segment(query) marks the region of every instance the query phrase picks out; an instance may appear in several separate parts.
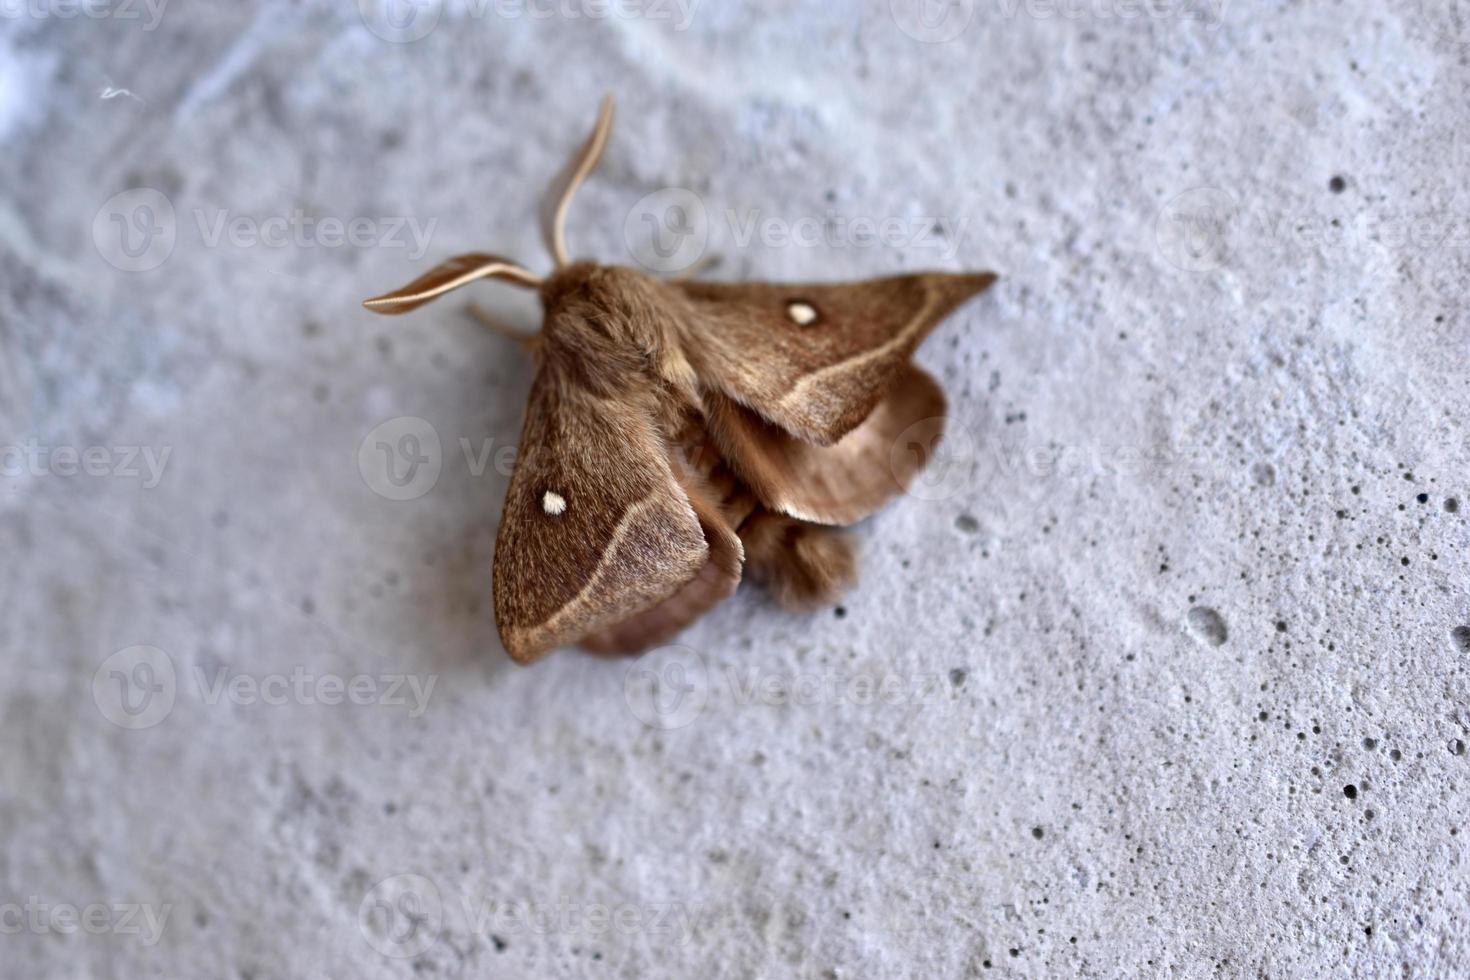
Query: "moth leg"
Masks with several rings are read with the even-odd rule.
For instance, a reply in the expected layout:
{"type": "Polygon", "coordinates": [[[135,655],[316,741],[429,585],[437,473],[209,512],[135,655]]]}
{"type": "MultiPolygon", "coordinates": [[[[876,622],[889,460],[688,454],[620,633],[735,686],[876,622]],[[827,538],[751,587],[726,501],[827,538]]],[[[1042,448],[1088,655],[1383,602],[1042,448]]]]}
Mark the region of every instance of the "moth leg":
{"type": "Polygon", "coordinates": [[[496,333],[514,341],[528,354],[532,353],[540,339],[535,335],[529,335],[512,327],[485,309],[477,303],[471,303],[467,305],[467,312],[484,326],[496,333]]]}
{"type": "Polygon", "coordinates": [[[703,255],[687,268],[670,277],[670,281],[678,282],[689,281],[704,273],[721,265],[724,260],[723,255],[716,253],[703,255]]]}
{"type": "Polygon", "coordinates": [[[837,528],[807,522],[758,507],[740,527],[739,534],[745,548],[747,569],[750,576],[765,585],[779,604],[789,609],[802,610],[833,602],[855,579],[855,553],[849,536],[837,528]]]}

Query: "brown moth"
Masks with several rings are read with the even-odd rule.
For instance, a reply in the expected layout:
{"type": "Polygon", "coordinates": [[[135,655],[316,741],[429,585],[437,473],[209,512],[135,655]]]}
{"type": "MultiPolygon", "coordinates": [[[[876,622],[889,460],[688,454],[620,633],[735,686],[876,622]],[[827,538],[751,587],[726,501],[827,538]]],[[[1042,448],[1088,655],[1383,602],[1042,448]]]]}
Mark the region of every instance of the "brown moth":
{"type": "Polygon", "coordinates": [[[665,641],[736,589],[744,571],[768,585],[784,606],[805,607],[834,599],[855,574],[852,545],[837,527],[858,521],[904,490],[928,461],[942,427],[946,401],[936,381],[910,361],[918,344],[952,310],[993,283],[995,274],[918,273],[847,284],[714,283],[659,279],[634,269],[569,260],[564,234],[566,212],[576,190],[601,157],[611,128],[611,98],[604,100],[594,130],[552,185],[541,214],[542,233],[557,268],[543,278],[507,258],[478,253],[454,257],[400,290],[364,302],[374,313],[403,314],[477,279],[492,278],[538,290],[545,314],[540,334],[519,338],[536,364],[520,446],[497,537],[492,581],[496,621],[505,648],[518,663],[529,663],[557,646],[576,644],[598,652],[634,652],[665,641]]]}

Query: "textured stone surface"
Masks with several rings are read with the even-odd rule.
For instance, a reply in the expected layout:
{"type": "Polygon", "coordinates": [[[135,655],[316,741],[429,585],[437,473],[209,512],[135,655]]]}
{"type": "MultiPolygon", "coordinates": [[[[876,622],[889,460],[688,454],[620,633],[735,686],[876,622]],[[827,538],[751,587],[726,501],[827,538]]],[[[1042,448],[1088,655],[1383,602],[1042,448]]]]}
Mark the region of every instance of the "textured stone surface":
{"type": "MultiPolygon", "coordinates": [[[[135,5],[92,18],[34,0],[0,20],[1,635],[8,670],[0,702],[0,953],[7,975],[76,977],[1446,975],[1470,971],[1466,858],[1470,723],[1466,340],[1466,23],[1451,4],[959,1],[921,21],[915,4],[701,4],[624,18],[571,2],[545,17],[456,0],[423,38],[393,44],[375,10],[328,2],[135,5]],[[456,300],[389,322],[356,305],[454,252],[488,248],[542,267],[534,200],[610,88],[622,107],[607,159],[572,210],[573,250],[615,262],[649,255],[645,216],[678,197],[731,277],[842,278],[924,267],[1000,269],[1006,280],[939,330],[920,355],[952,396],[950,452],[928,484],[860,528],[863,581],[839,610],[791,616],[747,590],[682,637],[689,650],[637,665],[562,652],[525,671],[503,658],[487,601],[494,532],[529,378],[512,345],[471,323],[456,300]],[[376,445],[432,457],[428,429],[399,417],[423,418],[440,443],[437,480],[388,484],[376,445]],[[297,213],[366,223],[353,244],[291,219],[297,213]],[[878,244],[850,235],[855,219],[896,219],[878,244]]],[[[535,323],[526,296],[484,285],[474,295],[518,326],[535,323]]]]}

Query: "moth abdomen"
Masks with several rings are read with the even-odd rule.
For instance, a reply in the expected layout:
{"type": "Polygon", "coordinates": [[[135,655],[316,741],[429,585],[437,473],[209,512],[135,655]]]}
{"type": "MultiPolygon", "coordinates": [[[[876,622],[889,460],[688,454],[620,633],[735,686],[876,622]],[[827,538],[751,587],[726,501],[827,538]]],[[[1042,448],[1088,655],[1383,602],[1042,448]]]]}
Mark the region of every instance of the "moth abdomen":
{"type": "Polygon", "coordinates": [[[856,557],[854,547],[847,533],[831,527],[813,524],[764,510],[756,510],[739,529],[745,549],[747,568],[752,578],[766,586],[778,603],[788,609],[803,610],[835,601],[856,578],[856,557]]]}

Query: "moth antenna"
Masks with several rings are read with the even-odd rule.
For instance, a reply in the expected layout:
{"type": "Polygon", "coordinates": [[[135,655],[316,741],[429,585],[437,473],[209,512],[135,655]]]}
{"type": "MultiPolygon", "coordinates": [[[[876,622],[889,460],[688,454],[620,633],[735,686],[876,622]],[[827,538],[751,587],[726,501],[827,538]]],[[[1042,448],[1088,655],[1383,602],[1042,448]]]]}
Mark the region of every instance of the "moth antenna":
{"type": "Polygon", "coordinates": [[[588,138],[553,180],[543,201],[541,220],[543,237],[555,263],[558,268],[568,265],[570,261],[565,239],[565,217],[572,199],[581,184],[598,163],[605,149],[611,127],[613,114],[613,98],[610,94],[603,97],[596,123],[588,138]]]}
{"type": "Polygon", "coordinates": [[[390,315],[406,313],[474,281],[485,278],[496,278],[525,288],[538,289],[542,283],[542,278],[515,262],[498,256],[475,253],[451,258],[402,288],[386,294],[363,301],[363,306],[373,312],[390,315]]]}

